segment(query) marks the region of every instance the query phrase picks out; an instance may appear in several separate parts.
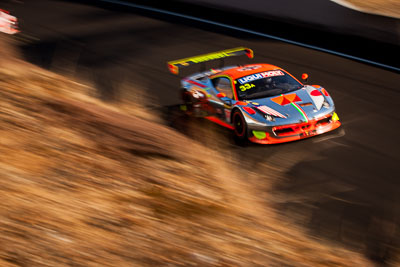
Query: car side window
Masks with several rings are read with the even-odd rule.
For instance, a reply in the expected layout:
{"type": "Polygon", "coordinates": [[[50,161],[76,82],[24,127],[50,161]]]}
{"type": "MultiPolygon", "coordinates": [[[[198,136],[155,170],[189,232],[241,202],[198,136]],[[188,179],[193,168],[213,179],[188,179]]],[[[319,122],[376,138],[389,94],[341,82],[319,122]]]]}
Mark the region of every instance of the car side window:
{"type": "Polygon", "coordinates": [[[226,96],[227,97],[232,99],[233,98],[233,94],[230,80],[229,79],[224,77],[220,77],[213,80],[213,83],[216,89],[220,92],[225,94],[226,96]]]}

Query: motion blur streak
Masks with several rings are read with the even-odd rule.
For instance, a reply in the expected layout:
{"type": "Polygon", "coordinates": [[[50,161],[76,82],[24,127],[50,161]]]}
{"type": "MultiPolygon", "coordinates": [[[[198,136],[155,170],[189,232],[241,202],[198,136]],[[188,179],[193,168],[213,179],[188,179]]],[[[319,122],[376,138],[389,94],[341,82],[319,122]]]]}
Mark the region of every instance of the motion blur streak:
{"type": "MultiPolygon", "coordinates": [[[[400,264],[399,243],[400,239],[399,128],[400,114],[398,108],[400,76],[393,72],[332,55],[260,37],[243,38],[217,30],[215,26],[197,26],[178,19],[166,20],[164,16],[143,16],[144,11],[131,9],[77,4],[70,1],[36,0],[13,6],[12,13],[21,20],[23,33],[35,37],[16,44],[30,62],[94,84],[95,88],[76,88],[66,80],[63,87],[47,72],[37,76],[39,71],[30,64],[25,67],[2,64],[0,108],[1,151],[0,208],[0,260],[33,266],[33,261],[55,265],[60,262],[71,265],[126,265],[149,266],[169,265],[230,266],[278,265],[333,266],[367,266],[359,252],[381,264],[400,264]],[[318,81],[334,99],[346,134],[318,142],[319,137],[285,145],[237,147],[230,143],[229,131],[205,121],[189,120],[175,112],[180,103],[178,78],[167,71],[165,61],[239,46],[253,48],[256,56],[254,62],[266,62],[289,69],[296,78],[307,71],[311,85],[318,81]],[[60,88],[65,92],[88,92],[90,96],[100,95],[104,99],[115,96],[115,104],[100,114],[99,106],[65,101],[66,95],[57,93],[60,88]],[[130,104],[161,105],[158,109],[133,109],[131,113],[150,116],[145,120],[128,119],[125,112],[109,113],[110,109],[118,112],[120,101],[126,101],[130,104]],[[137,95],[143,91],[151,97],[147,102],[140,101],[137,95]],[[153,116],[170,127],[147,123],[153,116]]],[[[226,64],[242,64],[226,60],[226,64]]]]}
{"type": "MultiPolygon", "coordinates": [[[[90,88],[13,58],[0,42],[0,47],[4,53],[0,60],[0,266],[224,266],[261,266],[267,264],[274,266],[294,266],[298,264],[309,266],[364,266],[368,262],[359,254],[321,244],[294,227],[280,222],[273,210],[263,205],[250,182],[239,179],[242,170],[232,166],[227,157],[188,138],[170,128],[155,122],[154,116],[137,117],[143,107],[129,105],[131,113],[120,106],[107,105],[87,95],[90,88]]],[[[250,173],[246,173],[246,180],[255,176],[250,173]]]]}

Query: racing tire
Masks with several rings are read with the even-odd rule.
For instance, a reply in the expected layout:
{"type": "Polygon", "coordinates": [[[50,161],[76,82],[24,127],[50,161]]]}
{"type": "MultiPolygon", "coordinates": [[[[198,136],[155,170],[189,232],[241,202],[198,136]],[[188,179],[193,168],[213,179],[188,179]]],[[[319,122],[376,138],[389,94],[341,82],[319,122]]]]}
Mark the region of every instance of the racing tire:
{"type": "Polygon", "coordinates": [[[185,89],[181,89],[181,97],[185,106],[186,106],[186,114],[192,114],[193,110],[193,103],[191,94],[185,89]]]}
{"type": "Polygon", "coordinates": [[[233,112],[232,117],[232,121],[234,129],[234,139],[236,144],[241,145],[245,145],[248,143],[247,126],[246,122],[241,112],[237,109],[233,112]]]}

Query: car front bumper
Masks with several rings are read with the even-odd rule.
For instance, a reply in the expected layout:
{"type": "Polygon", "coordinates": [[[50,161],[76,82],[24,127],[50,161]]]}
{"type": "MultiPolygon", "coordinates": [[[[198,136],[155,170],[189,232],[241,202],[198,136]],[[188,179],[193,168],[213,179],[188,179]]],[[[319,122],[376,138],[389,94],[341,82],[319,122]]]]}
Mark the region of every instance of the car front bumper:
{"type": "Polygon", "coordinates": [[[266,127],[266,129],[261,130],[259,129],[255,130],[249,129],[248,137],[251,142],[262,144],[275,144],[289,142],[298,140],[322,134],[333,130],[341,126],[338,116],[335,112],[314,120],[311,120],[306,123],[301,123],[266,127]]]}

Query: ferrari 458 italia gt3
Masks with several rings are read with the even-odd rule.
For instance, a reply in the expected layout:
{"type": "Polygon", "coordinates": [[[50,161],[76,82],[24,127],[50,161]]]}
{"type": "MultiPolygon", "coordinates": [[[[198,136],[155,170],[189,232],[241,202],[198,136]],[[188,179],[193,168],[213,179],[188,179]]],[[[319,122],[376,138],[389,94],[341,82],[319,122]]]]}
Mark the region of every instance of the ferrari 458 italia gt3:
{"type": "MultiPolygon", "coordinates": [[[[273,144],[293,141],[321,134],[338,128],[341,124],[335,110],[334,102],[326,89],[318,85],[305,85],[288,72],[281,68],[270,64],[259,63],[255,64],[223,67],[199,72],[183,78],[181,82],[183,106],[186,113],[197,117],[202,117],[233,130],[236,141],[243,142],[250,141],[262,144],[273,144]]],[[[246,55],[253,59],[253,50],[243,47],[236,48],[168,62],[168,68],[173,74],[178,74],[180,68],[198,63],[235,56],[246,55]]],[[[303,73],[302,78],[307,80],[308,75],[303,73]]]]}

